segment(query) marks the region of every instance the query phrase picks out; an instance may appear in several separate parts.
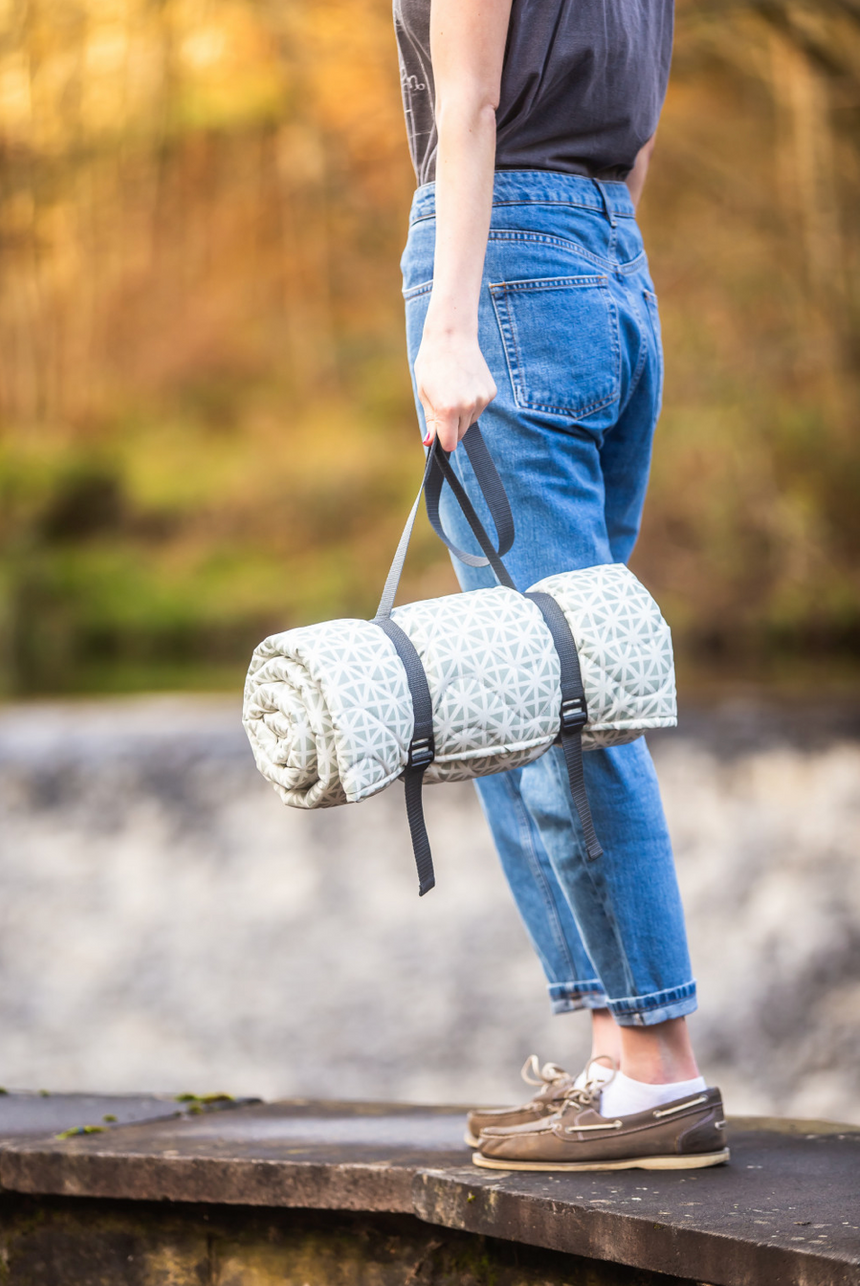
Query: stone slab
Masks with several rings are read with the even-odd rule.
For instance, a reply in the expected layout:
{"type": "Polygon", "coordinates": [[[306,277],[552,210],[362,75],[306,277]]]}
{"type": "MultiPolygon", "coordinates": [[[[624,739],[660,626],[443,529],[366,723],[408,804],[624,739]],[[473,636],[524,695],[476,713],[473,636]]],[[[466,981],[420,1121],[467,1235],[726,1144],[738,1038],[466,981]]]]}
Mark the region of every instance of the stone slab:
{"type": "Polygon", "coordinates": [[[744,1119],[730,1121],[731,1166],[695,1172],[628,1172],[569,1175],[516,1174],[476,1169],[462,1140],[464,1108],[292,1101],[241,1107],[223,1114],[118,1126],[104,1134],[57,1139],[20,1140],[0,1146],[0,1185],[7,1190],[33,1194],[412,1214],[432,1224],[724,1286],[860,1286],[860,1128],[823,1123],[744,1119]]]}
{"type": "Polygon", "coordinates": [[[422,1167],[462,1167],[471,1156],[463,1141],[465,1109],[365,1103],[343,1104],[294,1100],[236,1109],[229,1114],[185,1120],[169,1120],[112,1130],[109,1135],[82,1136],[62,1141],[44,1140],[0,1150],[0,1187],[20,1192],[233,1204],[412,1213],[412,1181],[422,1167]]]}
{"type": "Polygon", "coordinates": [[[102,1131],[119,1126],[165,1119],[182,1118],[254,1101],[229,1099],[219,1096],[215,1098],[151,1094],[99,1095],[79,1093],[53,1093],[3,1090],[0,1094],[0,1143],[44,1136],[51,1138],[66,1130],[87,1128],[102,1131]]]}
{"type": "Polygon", "coordinates": [[[421,1171],[414,1184],[414,1212],[429,1222],[478,1233],[487,1233],[570,1253],[642,1267],[719,1286],[839,1286],[860,1283],[860,1129],[819,1123],[729,1118],[730,1165],[701,1171],[596,1173],[577,1175],[532,1175],[486,1171],[421,1171]]]}

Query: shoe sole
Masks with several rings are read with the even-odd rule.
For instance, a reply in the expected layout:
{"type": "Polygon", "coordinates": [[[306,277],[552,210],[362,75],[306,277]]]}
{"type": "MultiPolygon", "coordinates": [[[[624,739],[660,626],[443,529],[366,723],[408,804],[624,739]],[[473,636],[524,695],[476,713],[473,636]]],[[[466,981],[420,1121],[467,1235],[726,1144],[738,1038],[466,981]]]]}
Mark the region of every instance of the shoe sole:
{"type": "Polygon", "coordinates": [[[486,1156],[479,1152],[473,1153],[472,1162],[480,1167],[498,1170],[539,1172],[544,1171],[573,1172],[596,1171],[612,1171],[639,1168],[649,1170],[680,1170],[704,1168],[727,1163],[730,1158],[730,1152],[728,1148],[716,1153],[680,1155],[654,1156],[604,1161],[564,1162],[518,1161],[486,1156]]]}
{"type": "Polygon", "coordinates": [[[480,1145],[480,1140],[470,1132],[468,1130],[464,1136],[464,1142],[469,1146],[473,1148],[478,1148],[480,1145]]]}

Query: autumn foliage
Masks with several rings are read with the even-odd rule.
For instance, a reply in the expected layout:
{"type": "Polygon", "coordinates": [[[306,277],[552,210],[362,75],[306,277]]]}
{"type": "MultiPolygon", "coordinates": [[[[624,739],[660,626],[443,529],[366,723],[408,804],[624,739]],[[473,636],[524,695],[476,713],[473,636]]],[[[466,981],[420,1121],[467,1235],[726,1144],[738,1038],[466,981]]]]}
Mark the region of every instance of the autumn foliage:
{"type": "MultiPolygon", "coordinates": [[[[234,683],[262,633],[321,617],[369,612],[420,470],[420,453],[405,354],[398,266],[413,183],[402,118],[389,4],[371,0],[10,0],[0,55],[0,680],[8,693],[234,683]]],[[[645,527],[634,565],[663,603],[684,660],[700,672],[796,666],[799,659],[851,674],[860,643],[860,450],[857,415],[860,15],[841,0],[756,3],[680,0],[674,73],[642,216],[662,307],[668,383],[645,527]]],[[[444,553],[426,529],[420,533],[404,593],[423,596],[455,587],[444,553]]]]}

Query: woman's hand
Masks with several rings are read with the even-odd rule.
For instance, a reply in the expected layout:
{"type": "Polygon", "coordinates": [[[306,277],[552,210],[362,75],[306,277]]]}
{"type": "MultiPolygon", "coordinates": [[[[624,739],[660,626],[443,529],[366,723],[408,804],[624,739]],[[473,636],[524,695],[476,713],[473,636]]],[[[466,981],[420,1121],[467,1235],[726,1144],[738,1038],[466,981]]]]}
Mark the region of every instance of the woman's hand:
{"type": "Polygon", "coordinates": [[[424,411],[427,430],[424,445],[430,445],[435,435],[446,452],[453,451],[466,432],[496,395],[497,388],[478,344],[477,337],[450,331],[434,332],[431,325],[425,325],[424,335],[414,366],[419,398],[424,411]]]}

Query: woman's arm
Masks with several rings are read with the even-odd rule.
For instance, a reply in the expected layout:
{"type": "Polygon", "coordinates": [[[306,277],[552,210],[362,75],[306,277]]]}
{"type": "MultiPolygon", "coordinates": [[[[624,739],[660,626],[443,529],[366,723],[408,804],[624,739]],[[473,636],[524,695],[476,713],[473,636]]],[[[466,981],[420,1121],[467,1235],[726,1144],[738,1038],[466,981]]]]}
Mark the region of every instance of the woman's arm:
{"type": "Polygon", "coordinates": [[[496,394],[497,389],[478,345],[478,305],[491,215],[496,135],[495,111],[498,103],[511,0],[431,0],[431,55],[435,82],[438,141],[436,168],[436,229],[434,282],[414,374],[428,429],[427,442],[437,435],[444,450],[452,450],[496,394]]]}
{"type": "Polygon", "coordinates": [[[627,177],[626,182],[630,192],[634,207],[638,207],[655,144],[656,132],[641,148],[636,158],[633,168],[627,177]]]}

